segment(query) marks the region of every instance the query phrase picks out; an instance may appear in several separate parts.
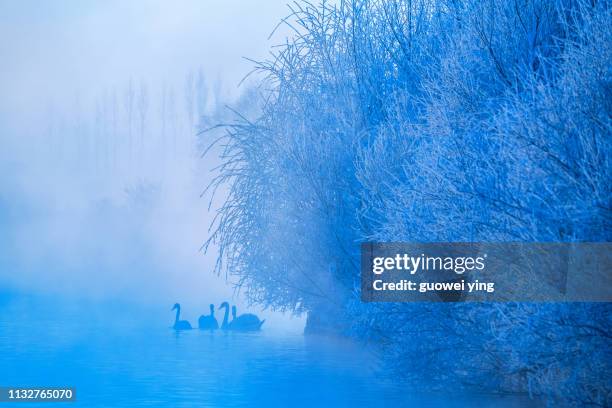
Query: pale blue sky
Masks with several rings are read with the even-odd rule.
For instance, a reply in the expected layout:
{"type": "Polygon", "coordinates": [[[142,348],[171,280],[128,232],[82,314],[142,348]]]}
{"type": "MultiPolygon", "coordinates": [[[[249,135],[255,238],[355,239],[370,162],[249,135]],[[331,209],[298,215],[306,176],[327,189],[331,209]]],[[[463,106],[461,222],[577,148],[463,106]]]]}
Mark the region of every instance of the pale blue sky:
{"type": "Polygon", "coordinates": [[[131,77],[152,82],[165,81],[181,81],[187,70],[203,66],[210,79],[221,78],[227,83],[227,92],[235,93],[235,85],[250,68],[250,64],[242,59],[243,56],[261,58],[266,56],[270,46],[283,40],[282,34],[268,41],[268,36],[277,22],[289,12],[286,0],[190,0],[168,1],[155,0],[125,1],[118,0],[102,1],[60,0],[56,1],[12,0],[0,0],[0,87],[0,120],[19,122],[31,118],[32,113],[47,107],[49,103],[60,104],[73,104],[77,94],[80,100],[85,100],[107,88],[120,87],[131,77]]]}

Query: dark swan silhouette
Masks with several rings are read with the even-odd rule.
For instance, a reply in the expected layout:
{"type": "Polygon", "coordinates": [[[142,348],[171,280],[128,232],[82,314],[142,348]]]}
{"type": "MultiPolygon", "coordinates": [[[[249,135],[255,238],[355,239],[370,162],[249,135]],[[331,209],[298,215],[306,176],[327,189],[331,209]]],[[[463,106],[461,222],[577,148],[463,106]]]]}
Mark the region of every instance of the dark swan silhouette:
{"type": "Polygon", "coordinates": [[[199,329],[206,330],[215,330],[219,328],[219,326],[217,320],[214,315],[214,305],[210,303],[210,315],[207,316],[203,315],[199,317],[198,322],[199,329]]]}
{"type": "Polygon", "coordinates": [[[225,330],[244,331],[258,331],[261,327],[265,321],[265,319],[260,321],[256,315],[252,314],[244,314],[236,317],[236,308],[234,305],[232,308],[232,312],[233,320],[228,324],[229,306],[228,302],[223,302],[219,308],[225,308],[224,319],[221,328],[225,330]]]}
{"type": "Polygon", "coordinates": [[[171,310],[175,310],[176,308],[176,315],[174,324],[173,328],[176,330],[191,330],[192,328],[191,324],[186,320],[179,320],[181,307],[179,303],[176,303],[171,310]]]}
{"type": "Polygon", "coordinates": [[[224,330],[228,330],[228,320],[229,310],[229,306],[228,302],[223,302],[219,307],[219,309],[225,308],[224,317],[221,325],[221,329],[224,330]]]}

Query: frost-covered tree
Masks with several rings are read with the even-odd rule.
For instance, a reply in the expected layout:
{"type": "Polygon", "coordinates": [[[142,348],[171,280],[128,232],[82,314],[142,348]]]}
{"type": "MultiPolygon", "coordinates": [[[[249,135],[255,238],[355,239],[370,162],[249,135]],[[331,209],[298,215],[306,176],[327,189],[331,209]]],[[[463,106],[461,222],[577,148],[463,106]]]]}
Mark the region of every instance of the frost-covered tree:
{"type": "Polygon", "coordinates": [[[612,145],[611,64],[612,12],[608,1],[564,0],[500,0],[465,2],[448,0],[380,1],[347,0],[334,3],[296,2],[287,21],[294,35],[270,60],[259,63],[256,68],[267,75],[261,89],[267,89],[262,113],[256,120],[238,119],[221,142],[223,165],[211,188],[228,188],[227,200],[219,212],[210,242],[220,245],[219,271],[234,274],[252,301],[278,309],[309,313],[307,330],[331,330],[382,344],[392,366],[401,374],[429,387],[461,386],[501,392],[528,392],[568,404],[611,405],[612,309],[608,304],[362,304],[359,292],[359,242],[368,241],[609,241],[612,237],[612,145]]]}

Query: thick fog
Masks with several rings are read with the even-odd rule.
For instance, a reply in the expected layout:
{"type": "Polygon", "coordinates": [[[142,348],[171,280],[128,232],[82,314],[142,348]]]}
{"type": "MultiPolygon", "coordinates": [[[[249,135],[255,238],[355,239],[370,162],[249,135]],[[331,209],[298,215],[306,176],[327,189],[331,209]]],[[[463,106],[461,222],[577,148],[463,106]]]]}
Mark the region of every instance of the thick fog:
{"type": "MultiPolygon", "coordinates": [[[[271,46],[282,40],[282,33],[268,38],[276,23],[289,12],[285,1],[210,0],[85,2],[64,0],[56,2],[0,1],[0,90],[0,227],[0,288],[12,292],[166,305],[179,301],[204,311],[205,305],[231,298],[235,294],[231,282],[212,274],[216,255],[214,248],[207,255],[200,251],[216,207],[208,208],[210,196],[200,197],[211,177],[216,161],[214,152],[201,159],[202,148],[213,138],[197,131],[227,118],[226,103],[253,114],[252,92],[247,85],[237,86],[253,65],[242,57],[265,58],[271,46]]],[[[243,306],[239,296],[233,301],[243,306]]]]}

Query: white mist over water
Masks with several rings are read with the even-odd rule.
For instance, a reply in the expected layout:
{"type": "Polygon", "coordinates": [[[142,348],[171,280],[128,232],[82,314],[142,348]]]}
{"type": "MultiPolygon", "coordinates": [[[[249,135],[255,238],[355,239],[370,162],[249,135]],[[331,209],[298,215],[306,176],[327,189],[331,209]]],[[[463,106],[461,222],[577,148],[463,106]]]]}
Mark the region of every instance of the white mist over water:
{"type": "MultiPolygon", "coordinates": [[[[234,292],[231,283],[213,274],[215,251],[205,255],[200,250],[215,210],[208,212],[208,199],[200,198],[215,164],[214,154],[201,159],[202,140],[196,136],[198,128],[212,124],[223,112],[218,105],[237,102],[242,91],[236,85],[251,67],[242,57],[264,58],[272,42],[266,40],[272,28],[288,11],[284,1],[194,1],[84,2],[67,0],[52,3],[0,1],[0,35],[6,39],[0,46],[2,64],[0,106],[0,226],[0,289],[70,298],[112,300],[170,307],[176,301],[183,303],[186,317],[193,319],[208,309],[206,305],[232,299],[234,292]]],[[[246,311],[241,297],[233,297],[241,312],[246,311]]]]}

